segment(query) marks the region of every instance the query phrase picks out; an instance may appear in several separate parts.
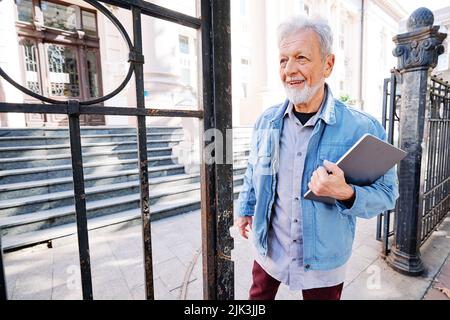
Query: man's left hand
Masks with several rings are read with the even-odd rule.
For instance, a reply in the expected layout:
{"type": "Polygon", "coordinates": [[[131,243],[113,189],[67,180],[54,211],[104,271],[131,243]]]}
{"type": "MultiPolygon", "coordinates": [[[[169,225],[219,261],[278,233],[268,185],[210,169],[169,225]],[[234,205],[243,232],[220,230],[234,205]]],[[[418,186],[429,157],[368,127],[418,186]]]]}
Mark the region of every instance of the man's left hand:
{"type": "Polygon", "coordinates": [[[343,201],[351,199],[354,195],[354,191],[352,187],[346,183],[343,171],[336,164],[326,160],[324,162],[324,167],[320,167],[314,171],[311,180],[308,184],[309,189],[316,195],[319,196],[331,197],[338,200],[343,201]]]}

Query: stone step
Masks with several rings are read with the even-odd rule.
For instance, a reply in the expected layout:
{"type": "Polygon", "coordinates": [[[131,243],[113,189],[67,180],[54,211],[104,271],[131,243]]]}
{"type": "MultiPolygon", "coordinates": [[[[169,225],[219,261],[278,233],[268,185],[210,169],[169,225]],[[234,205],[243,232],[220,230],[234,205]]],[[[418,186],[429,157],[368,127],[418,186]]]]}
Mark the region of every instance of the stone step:
{"type": "MultiPolygon", "coordinates": [[[[0,228],[3,236],[8,236],[17,235],[23,233],[36,231],[74,222],[76,218],[74,204],[56,208],[36,211],[31,213],[14,216],[0,218],[0,228]]],[[[89,218],[114,214],[121,211],[139,208],[140,204],[139,188],[136,193],[97,200],[89,200],[89,195],[86,202],[87,216],[89,218]]],[[[170,203],[185,199],[190,199],[199,198],[200,194],[200,183],[194,183],[155,191],[150,191],[149,201],[150,203],[150,211],[152,212],[154,207],[162,203],[170,203]]],[[[240,189],[242,184],[237,184],[234,188],[237,193],[240,189]]],[[[242,176],[234,177],[235,181],[243,180],[242,176]]]]}
{"type": "Polygon", "coordinates": [[[233,165],[236,166],[246,166],[248,162],[248,155],[242,155],[238,156],[234,156],[233,159],[233,165]]]}
{"type": "MultiPolygon", "coordinates": [[[[68,127],[58,127],[56,128],[0,128],[0,137],[4,137],[11,136],[9,137],[22,136],[39,136],[43,137],[62,136],[68,136],[68,127]]],[[[136,134],[137,130],[137,127],[129,126],[81,126],[81,135],[112,134],[136,134]]],[[[180,126],[151,126],[147,128],[147,133],[183,133],[184,129],[180,126]]],[[[233,127],[233,136],[251,136],[253,127],[233,127]]]]}
{"type": "MultiPolygon", "coordinates": [[[[58,155],[47,155],[0,159],[0,170],[4,170],[21,169],[63,165],[71,165],[71,154],[60,154],[58,155]]],[[[113,160],[121,160],[138,159],[138,155],[137,150],[134,149],[130,150],[125,150],[101,152],[96,152],[86,153],[82,155],[83,163],[102,162],[107,162],[113,160]]],[[[166,148],[158,148],[148,149],[149,166],[154,166],[158,164],[169,164],[172,162],[164,161],[167,163],[163,163],[159,160],[173,158],[172,164],[176,162],[176,157],[172,156],[172,150],[171,146],[166,148]]]]}
{"type": "MultiPolygon", "coordinates": [[[[0,128],[0,137],[13,136],[68,136],[68,127],[59,127],[57,128],[0,128]]],[[[81,126],[81,135],[106,134],[136,134],[137,130],[137,127],[125,126],[81,126]]],[[[183,128],[180,126],[152,126],[147,128],[147,133],[160,133],[183,132],[183,128]]]]}
{"type": "MultiPolygon", "coordinates": [[[[72,175],[72,167],[71,163],[66,165],[48,166],[33,168],[16,169],[0,171],[0,184],[4,184],[16,182],[30,181],[55,178],[66,177],[72,175]]],[[[126,170],[133,169],[138,167],[138,159],[126,159],[124,160],[112,160],[100,162],[95,161],[86,163],[83,164],[83,168],[84,174],[98,173],[102,172],[126,170]]],[[[170,172],[163,172],[160,170],[170,170],[183,168],[183,165],[174,164],[173,160],[168,160],[167,157],[157,157],[153,158],[154,162],[149,163],[149,168],[153,169],[150,174],[154,177],[163,175],[170,172]],[[157,164],[161,162],[167,163],[165,165],[157,164]]]]}
{"type": "MultiPolygon", "coordinates": [[[[0,218],[22,215],[29,213],[61,207],[74,204],[73,191],[69,190],[47,194],[6,200],[0,201],[0,218]]],[[[118,183],[111,185],[107,185],[85,188],[86,201],[94,201],[111,199],[122,196],[133,194],[139,196],[139,192],[140,188],[139,181],[130,181],[128,182],[118,183]]],[[[160,197],[169,196],[179,193],[178,188],[185,192],[197,189],[195,184],[189,185],[177,186],[165,189],[160,189],[156,191],[151,190],[150,204],[154,204],[160,201],[160,197]]]]}
{"type": "MultiPolygon", "coordinates": [[[[71,153],[64,153],[63,154],[39,155],[10,158],[0,158],[0,170],[5,170],[51,166],[67,164],[71,164],[71,153]]],[[[84,163],[96,161],[107,161],[113,159],[117,159],[121,160],[126,159],[137,159],[138,154],[136,149],[131,149],[127,150],[122,150],[91,152],[82,153],[84,163]]],[[[154,148],[148,149],[148,158],[171,155],[172,151],[172,147],[166,147],[164,148],[154,148]]],[[[233,149],[234,156],[239,157],[248,156],[249,152],[249,149],[239,147],[233,149]]]]}
{"type": "MultiPolygon", "coordinates": [[[[26,247],[48,242],[52,240],[76,234],[77,230],[76,223],[74,222],[46,229],[13,235],[8,235],[2,238],[2,246],[5,252],[17,250],[26,247]]],[[[189,212],[200,208],[200,197],[197,197],[157,204],[151,207],[150,216],[152,221],[172,216],[189,212]]],[[[92,230],[116,224],[128,222],[132,225],[141,224],[141,214],[139,208],[133,208],[112,214],[88,219],[88,230],[92,230]]],[[[234,191],[234,198],[237,198],[240,188],[236,187],[234,191]]]]}
{"type": "MultiPolygon", "coordinates": [[[[69,143],[69,132],[67,131],[65,135],[54,135],[46,136],[48,135],[40,136],[42,135],[31,136],[25,135],[21,136],[5,135],[0,135],[0,146],[8,145],[7,141],[12,143],[11,144],[18,146],[31,145],[43,145],[62,144],[69,143]]],[[[93,143],[100,139],[104,141],[125,141],[132,140],[136,141],[137,137],[136,132],[128,133],[109,133],[87,134],[82,132],[81,137],[82,143],[93,143]]],[[[185,135],[182,130],[175,130],[177,131],[157,132],[147,132],[147,139],[152,140],[178,138],[185,135]]],[[[237,133],[233,135],[234,140],[247,139],[251,139],[251,134],[243,133],[237,133]]]]}
{"type": "MultiPolygon", "coordinates": [[[[23,197],[23,194],[30,196],[45,194],[61,191],[73,190],[73,186],[72,175],[68,177],[22,182],[0,185],[0,200],[5,200],[23,197]]],[[[116,183],[139,180],[139,173],[137,168],[130,170],[124,170],[115,172],[95,173],[84,176],[85,184],[85,188],[103,185],[110,185],[116,183]]],[[[149,177],[149,184],[151,189],[156,188],[161,188],[200,181],[200,177],[199,173],[194,173],[190,174],[178,174],[166,176],[154,177],[149,177]]]]}
{"type": "MultiPolygon", "coordinates": [[[[39,234],[49,234],[56,228],[67,230],[67,225],[75,222],[71,160],[67,128],[21,128],[12,130],[8,129],[0,129],[0,229],[13,244],[30,243],[31,238],[40,238],[39,234]]],[[[83,127],[81,130],[86,196],[89,221],[104,221],[107,225],[115,222],[114,216],[118,217],[125,212],[135,212],[139,218],[140,192],[137,156],[136,127],[83,127]]],[[[183,141],[183,127],[151,127],[147,128],[149,167],[149,185],[152,219],[181,213],[200,208],[200,173],[185,174],[183,163],[178,164],[173,147],[183,141]]],[[[243,130],[234,132],[233,150],[235,199],[242,184],[249,152],[250,136],[243,130]]]]}
{"type": "MultiPolygon", "coordinates": [[[[59,166],[53,166],[33,168],[6,170],[0,171],[0,184],[6,184],[22,182],[58,178],[72,176],[72,165],[61,165],[59,166]]],[[[137,159],[129,159],[125,160],[116,160],[105,162],[96,162],[84,163],[84,174],[87,175],[97,173],[102,173],[125,170],[129,170],[138,168],[138,163],[137,159]]],[[[149,177],[155,177],[181,173],[184,173],[184,165],[170,164],[168,165],[160,165],[152,167],[149,166],[149,177]]]]}
{"type": "MultiPolygon", "coordinates": [[[[0,158],[21,157],[43,155],[50,155],[70,153],[70,144],[61,144],[59,145],[50,145],[28,146],[18,146],[0,147],[0,158]]],[[[82,152],[84,153],[113,151],[124,150],[137,149],[137,145],[136,141],[123,141],[121,142],[110,142],[86,143],[82,145],[82,152]]],[[[171,147],[178,144],[183,140],[177,139],[173,139],[169,140],[147,140],[147,149],[171,147]]]]}
{"type": "MultiPolygon", "coordinates": [[[[3,217],[19,215],[40,210],[45,210],[74,204],[72,188],[63,191],[52,188],[55,191],[40,194],[30,195],[28,192],[24,198],[24,192],[20,197],[5,199],[0,201],[0,218],[3,217]]],[[[117,182],[110,184],[104,184],[93,186],[85,186],[86,199],[92,201],[101,200],[134,193],[139,193],[139,178],[134,180],[122,182],[117,182]]],[[[174,191],[180,185],[193,185],[199,181],[199,176],[196,177],[191,174],[191,179],[187,179],[183,176],[178,175],[170,180],[174,183],[169,187],[161,187],[165,184],[159,184],[152,180],[149,184],[151,192],[172,188],[174,191]],[[182,184],[185,180],[198,180],[190,183],[182,184]]],[[[151,205],[152,204],[162,200],[155,196],[154,202],[150,201],[151,205]]],[[[164,182],[166,179],[155,180],[164,182]]]]}
{"type": "MultiPolygon", "coordinates": [[[[48,137],[32,136],[17,136],[13,137],[0,137],[0,147],[17,146],[31,146],[50,145],[69,144],[70,142],[68,136],[52,136],[48,137]]],[[[90,143],[105,142],[136,141],[136,134],[103,134],[101,135],[91,135],[81,136],[81,140],[82,144],[90,143]]],[[[147,139],[151,141],[170,140],[175,140],[183,138],[183,133],[171,134],[173,133],[147,133],[147,139]]]]}

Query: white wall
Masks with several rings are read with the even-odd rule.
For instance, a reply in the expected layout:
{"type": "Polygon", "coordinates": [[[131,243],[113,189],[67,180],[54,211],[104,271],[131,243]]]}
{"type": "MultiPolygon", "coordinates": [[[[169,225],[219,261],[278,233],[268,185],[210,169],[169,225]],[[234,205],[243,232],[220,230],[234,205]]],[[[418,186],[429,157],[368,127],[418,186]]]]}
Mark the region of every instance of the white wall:
{"type": "MultiPolygon", "coordinates": [[[[13,0],[5,0],[0,2],[0,65],[5,72],[14,80],[19,83],[23,83],[23,76],[21,72],[19,54],[20,54],[15,26],[15,8],[13,0]]],[[[23,102],[24,94],[20,91],[11,85],[4,79],[0,77],[1,97],[4,102],[23,102]]],[[[7,122],[10,127],[25,127],[25,117],[23,113],[9,113],[3,115],[3,122],[7,122]]]]}
{"type": "MultiPolygon", "coordinates": [[[[128,62],[128,48],[125,41],[120,34],[118,30],[107,17],[97,11],[99,35],[102,73],[103,93],[108,94],[117,88],[123,81],[128,71],[129,66],[128,62]]],[[[134,76],[122,91],[122,92],[105,102],[105,106],[130,107],[135,107],[136,103],[134,76]]],[[[132,17],[130,11],[117,8],[110,8],[113,14],[117,17],[128,33],[132,41],[133,37],[132,26],[132,17]]],[[[105,125],[126,125],[133,121],[132,118],[120,116],[105,116],[105,125]]]]}
{"type": "Polygon", "coordinates": [[[364,48],[365,54],[364,58],[363,81],[363,95],[364,99],[363,110],[374,116],[378,119],[381,119],[383,84],[384,78],[390,77],[390,70],[396,66],[396,58],[391,54],[395,46],[392,39],[398,32],[398,21],[396,21],[382,10],[378,5],[368,1],[365,27],[366,31],[364,39],[364,48]],[[381,36],[382,31],[385,35],[383,44],[381,36]],[[380,58],[384,54],[384,61],[380,58]]]}

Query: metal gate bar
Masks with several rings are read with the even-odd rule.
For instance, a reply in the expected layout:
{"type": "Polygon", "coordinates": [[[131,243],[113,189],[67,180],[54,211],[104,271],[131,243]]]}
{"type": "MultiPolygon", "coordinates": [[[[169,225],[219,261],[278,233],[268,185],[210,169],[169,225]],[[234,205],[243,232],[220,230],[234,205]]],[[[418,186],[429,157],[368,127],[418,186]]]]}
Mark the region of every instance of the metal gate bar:
{"type": "MultiPolygon", "coordinates": [[[[203,263],[203,278],[208,280],[203,283],[204,299],[216,299],[225,300],[234,299],[234,280],[233,263],[231,259],[231,251],[233,247],[233,242],[229,230],[233,222],[233,172],[232,163],[216,157],[216,161],[210,165],[203,159],[201,167],[202,195],[202,241],[203,263]],[[219,165],[217,160],[222,160],[219,165]]],[[[230,27],[229,23],[230,19],[229,1],[217,1],[201,0],[202,30],[211,30],[210,34],[203,31],[202,37],[203,49],[202,55],[204,92],[203,101],[205,106],[211,106],[204,109],[204,131],[215,128],[222,136],[226,136],[227,129],[231,129],[232,125],[231,90],[231,76],[230,27]],[[222,86],[213,85],[219,83],[225,84],[222,86]]],[[[217,157],[217,147],[222,145],[226,155],[232,155],[232,138],[223,140],[224,144],[216,145],[215,149],[217,157]]],[[[215,136],[215,141],[218,141],[220,137],[215,136]]]]}
{"type": "MultiPolygon", "coordinates": [[[[139,166],[140,194],[140,207],[141,213],[144,263],[145,295],[147,299],[154,299],[153,276],[152,256],[151,229],[149,201],[148,167],[147,154],[147,139],[146,116],[139,115],[137,118],[138,129],[137,135],[139,166]]],[[[136,91],[136,97],[137,109],[145,109],[144,82],[144,73],[143,71],[144,57],[142,53],[142,39],[141,16],[141,9],[132,6],[134,46],[134,68],[136,91]]]]}
{"type": "Polygon", "coordinates": [[[1,231],[0,229],[0,301],[7,300],[7,290],[6,279],[4,270],[3,255],[1,231]]]}
{"type": "Polygon", "coordinates": [[[84,185],[84,179],[82,155],[82,151],[79,112],[79,102],[71,100],[68,103],[70,144],[72,165],[73,177],[77,232],[77,236],[79,251],[79,257],[81,273],[82,291],[84,300],[93,300],[92,286],[92,282],[89,247],[88,231],[86,209],[86,197],[84,185]]]}
{"type": "MultiPolygon", "coordinates": [[[[203,110],[188,110],[166,109],[154,109],[152,108],[140,109],[124,107],[93,106],[83,106],[80,101],[79,110],[80,114],[118,115],[121,116],[148,116],[171,117],[180,117],[203,118],[203,110]]],[[[68,114],[68,104],[54,104],[50,105],[38,104],[30,104],[8,103],[0,102],[1,107],[0,112],[32,113],[64,114],[68,114]],[[24,105],[26,105],[26,110],[23,109],[24,105]]]]}
{"type": "MultiPolygon", "coordinates": [[[[103,2],[115,5],[132,11],[133,21],[133,45],[121,23],[104,7],[98,1],[85,0],[109,18],[122,34],[129,47],[130,53],[129,57],[130,69],[123,83],[112,92],[106,96],[87,101],[56,101],[32,92],[15,82],[0,67],[0,75],[21,91],[52,105],[38,104],[21,104],[0,102],[0,112],[37,113],[55,113],[68,115],[73,169],[74,193],[76,211],[83,299],[93,299],[85,198],[79,118],[80,114],[93,114],[131,116],[137,116],[137,136],[139,160],[140,198],[143,241],[146,295],[146,299],[154,299],[152,266],[150,210],[149,203],[146,125],[146,116],[184,117],[203,118],[203,129],[215,128],[223,134],[231,127],[231,69],[230,32],[230,0],[201,0],[202,20],[192,17],[141,0],[103,0],[103,2]],[[203,110],[145,109],[144,96],[141,13],[197,29],[201,28],[202,42],[203,92],[203,110]],[[137,108],[109,107],[95,105],[118,94],[135,73],[137,108]]],[[[230,253],[234,243],[228,231],[233,221],[233,172],[231,163],[219,164],[201,164],[201,181],[202,231],[204,255],[204,297],[208,299],[232,299],[234,295],[234,271],[230,253]]],[[[6,282],[3,271],[2,251],[0,248],[0,294],[4,291],[6,299],[6,282]]],[[[227,136],[224,146],[226,151],[231,152],[232,136],[227,136]]]]}
{"type": "MultiPolygon", "coordinates": [[[[396,75],[396,70],[392,69],[390,78],[384,79],[383,95],[382,124],[387,133],[387,142],[394,145],[394,139],[395,121],[397,121],[396,110],[397,97],[396,88],[397,84],[396,75]],[[389,101],[387,100],[389,95],[389,101]]],[[[389,210],[382,213],[377,216],[377,220],[376,239],[382,242],[381,256],[386,257],[389,253],[389,237],[394,234],[390,230],[390,224],[391,215],[396,211],[395,210],[389,210]]]]}
{"type": "MultiPolygon", "coordinates": [[[[390,78],[386,78],[385,80],[384,78],[383,89],[382,111],[382,125],[386,131],[387,116],[388,102],[387,103],[389,93],[388,92],[388,87],[390,82],[390,78]]],[[[385,213],[382,213],[377,216],[376,238],[378,241],[382,241],[382,233],[383,235],[382,228],[382,224],[385,213]]]]}

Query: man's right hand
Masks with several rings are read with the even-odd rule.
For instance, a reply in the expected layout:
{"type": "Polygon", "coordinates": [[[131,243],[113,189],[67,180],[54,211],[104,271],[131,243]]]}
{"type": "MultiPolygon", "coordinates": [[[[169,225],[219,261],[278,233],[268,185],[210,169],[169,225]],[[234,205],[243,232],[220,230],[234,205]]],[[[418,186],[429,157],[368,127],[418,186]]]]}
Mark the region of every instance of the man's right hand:
{"type": "Polygon", "coordinates": [[[248,233],[252,228],[252,216],[245,216],[237,218],[236,223],[237,226],[242,237],[243,237],[246,239],[248,239],[247,231],[248,233]],[[247,228],[248,225],[250,229],[247,228]]]}

